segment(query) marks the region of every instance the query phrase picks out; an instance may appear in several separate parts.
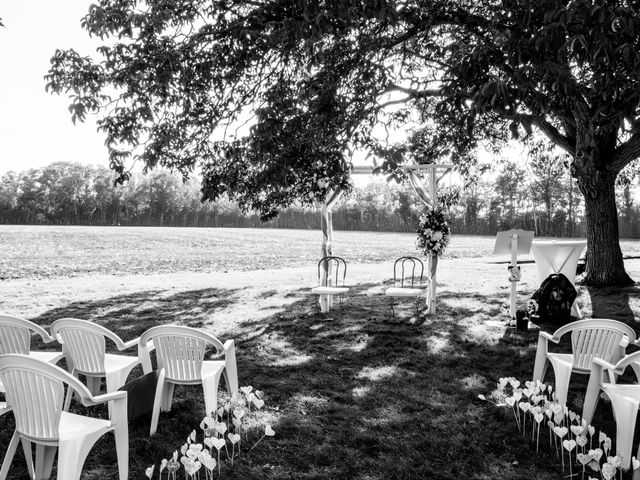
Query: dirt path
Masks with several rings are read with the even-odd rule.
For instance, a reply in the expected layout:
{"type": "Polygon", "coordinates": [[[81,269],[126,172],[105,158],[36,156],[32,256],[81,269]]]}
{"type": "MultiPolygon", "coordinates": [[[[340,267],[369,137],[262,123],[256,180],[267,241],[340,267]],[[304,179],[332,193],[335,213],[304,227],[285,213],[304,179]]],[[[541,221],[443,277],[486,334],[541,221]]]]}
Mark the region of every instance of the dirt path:
{"type": "MultiPolygon", "coordinates": [[[[197,291],[203,299],[214,296],[227,300],[215,309],[216,323],[223,322],[225,330],[233,330],[235,324],[248,318],[259,320],[301,305],[311,309],[312,302],[307,292],[317,282],[313,266],[302,267],[235,272],[113,276],[103,275],[55,279],[6,281],[1,283],[0,310],[27,318],[45,316],[71,304],[99,304],[103,309],[110,304],[117,306],[122,299],[133,303],[137,300],[143,306],[146,298],[170,300],[175,297],[197,291]]],[[[462,299],[476,296],[489,297],[508,303],[508,289],[506,263],[496,263],[496,257],[441,259],[438,270],[438,293],[449,299],[462,299]]],[[[375,264],[350,264],[346,282],[357,287],[357,296],[383,295],[385,283],[392,279],[391,265],[387,262],[375,264]]],[[[519,287],[521,303],[525,302],[537,286],[535,264],[522,264],[523,280],[519,287]]],[[[591,296],[585,287],[580,287],[578,299],[586,316],[592,316],[591,296]]],[[[640,259],[626,261],[627,269],[633,278],[640,279],[640,259]]],[[[633,293],[619,300],[627,303],[626,309],[640,310],[640,300],[633,293]]],[[[625,305],[611,306],[624,310],[625,305]]],[[[502,312],[494,311],[497,316],[502,312]]]]}

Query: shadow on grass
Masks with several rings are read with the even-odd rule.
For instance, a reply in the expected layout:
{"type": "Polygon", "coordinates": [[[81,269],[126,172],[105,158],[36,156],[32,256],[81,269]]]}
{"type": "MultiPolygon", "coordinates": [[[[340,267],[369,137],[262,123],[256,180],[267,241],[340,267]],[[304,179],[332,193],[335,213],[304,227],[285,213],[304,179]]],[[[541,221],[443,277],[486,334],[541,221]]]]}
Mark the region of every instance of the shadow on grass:
{"type": "MultiPolygon", "coordinates": [[[[327,314],[316,313],[315,298],[298,289],[299,300],[265,319],[242,321],[236,339],[240,381],[265,391],[267,412],[275,418],[276,438],[265,441],[232,469],[223,470],[223,478],[280,479],[553,479],[562,477],[549,452],[539,455],[519,434],[509,414],[477,398],[478,393],[489,395],[500,376],[514,376],[523,380],[530,378],[535,354],[535,334],[518,334],[501,326],[504,295],[463,295],[443,290],[438,298],[438,314],[432,317],[416,317],[413,301],[399,302],[393,318],[386,297],[378,293],[380,284],[356,284],[343,307],[327,314]]],[[[49,311],[35,320],[44,326],[57,317],[74,316],[93,319],[129,339],[156,324],[171,323],[210,328],[209,315],[235,303],[234,291],[205,289],[170,295],[155,291],[116,297],[103,301],[80,303],[49,311]]],[[[161,414],[158,434],[150,439],[146,422],[130,425],[130,479],[143,479],[145,468],[178,450],[205,413],[199,387],[177,388],[173,411],[161,414]]],[[[112,436],[100,441],[87,459],[82,479],[101,480],[117,479],[112,436]]],[[[0,449],[6,448],[14,424],[6,415],[0,437],[0,449]]],[[[21,458],[17,460],[9,478],[23,478],[27,471],[21,458]]],[[[222,339],[225,335],[212,329],[222,339]]]]}
{"type": "MultiPolygon", "coordinates": [[[[125,341],[138,336],[153,326],[173,323],[196,328],[206,327],[215,331],[215,327],[211,325],[212,317],[215,313],[234,304],[238,290],[209,288],[197,290],[185,291],[172,293],[160,290],[151,290],[116,296],[103,300],[76,302],[51,310],[31,320],[42,326],[47,327],[55,320],[67,317],[91,320],[115,332],[122,337],[125,341]]],[[[223,332],[215,332],[222,337],[223,332]]]]}
{"type": "Polygon", "coordinates": [[[609,318],[625,322],[634,325],[638,325],[634,317],[634,313],[630,305],[630,298],[640,299],[640,287],[636,286],[622,287],[598,287],[586,286],[589,295],[591,300],[593,318],[609,318]]]}

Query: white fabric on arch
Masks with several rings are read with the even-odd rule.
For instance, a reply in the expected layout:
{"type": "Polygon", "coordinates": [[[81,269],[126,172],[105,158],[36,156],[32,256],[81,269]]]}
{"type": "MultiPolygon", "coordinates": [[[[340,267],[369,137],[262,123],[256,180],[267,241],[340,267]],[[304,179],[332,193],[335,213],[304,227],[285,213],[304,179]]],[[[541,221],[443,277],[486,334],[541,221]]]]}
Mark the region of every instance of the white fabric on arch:
{"type": "Polygon", "coordinates": [[[409,182],[415,192],[423,203],[427,206],[433,207],[435,200],[432,196],[427,187],[425,187],[421,179],[416,175],[414,171],[410,169],[406,171],[409,182]]]}

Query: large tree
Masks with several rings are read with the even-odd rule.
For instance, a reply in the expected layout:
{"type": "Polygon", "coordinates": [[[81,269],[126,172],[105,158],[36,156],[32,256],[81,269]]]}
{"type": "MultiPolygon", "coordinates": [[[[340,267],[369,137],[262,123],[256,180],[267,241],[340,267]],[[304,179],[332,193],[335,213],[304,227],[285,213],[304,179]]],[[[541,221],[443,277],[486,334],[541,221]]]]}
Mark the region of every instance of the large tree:
{"type": "Polygon", "coordinates": [[[572,156],[571,170],[585,198],[588,248],[587,282],[604,285],[629,283],[619,245],[614,183],[622,168],[640,155],[640,24],[639,1],[475,0],[192,0],[98,0],[81,24],[92,35],[106,40],[95,58],[67,50],[54,53],[48,78],[48,89],[72,94],[72,118],[82,120],[88,112],[99,113],[99,127],[105,132],[113,169],[125,180],[129,159],[137,156],[149,169],[161,164],[187,174],[200,164],[204,173],[203,196],[213,200],[226,192],[244,207],[256,209],[267,219],[294,201],[310,202],[324,197],[332,189],[349,187],[347,153],[355,148],[368,148],[384,159],[382,169],[392,172],[409,157],[427,163],[448,154],[464,170],[479,139],[497,141],[529,134],[535,127],[572,156]],[[419,125],[406,146],[380,141],[378,125],[397,126],[411,121],[419,125]],[[252,128],[232,134],[246,120],[252,128]]]}

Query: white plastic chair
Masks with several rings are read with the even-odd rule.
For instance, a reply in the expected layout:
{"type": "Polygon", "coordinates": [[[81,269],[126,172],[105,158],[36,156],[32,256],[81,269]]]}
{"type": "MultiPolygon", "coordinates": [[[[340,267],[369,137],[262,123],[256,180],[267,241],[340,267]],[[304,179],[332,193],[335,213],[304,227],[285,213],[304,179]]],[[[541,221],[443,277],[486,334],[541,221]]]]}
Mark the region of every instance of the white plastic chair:
{"type": "Polygon", "coordinates": [[[324,256],[318,263],[318,281],[319,285],[311,289],[311,293],[315,295],[320,295],[319,302],[322,311],[329,311],[332,303],[330,299],[334,296],[339,296],[341,309],[342,307],[343,294],[349,292],[349,288],[344,285],[347,267],[346,261],[340,257],[334,256],[324,256]]]}
{"type": "Polygon", "coordinates": [[[6,479],[19,442],[22,443],[30,476],[39,480],[49,478],[57,448],[58,452],[57,479],[78,480],[87,455],[97,440],[107,432],[114,431],[118,462],[119,480],[126,480],[128,476],[127,392],[114,392],[94,397],[80,381],[57,366],[22,355],[10,354],[0,356],[0,376],[6,388],[7,403],[13,407],[16,428],[8,447],[0,472],[0,480],[6,479]],[[107,402],[112,405],[113,414],[110,420],[99,419],[70,413],[64,410],[65,385],[77,393],[86,407],[107,402]],[[31,444],[36,444],[36,460],[34,469],[31,444]]]}
{"type": "Polygon", "coordinates": [[[56,341],[44,328],[30,321],[16,317],[2,314],[0,317],[0,355],[9,354],[21,354],[30,356],[32,358],[55,364],[65,356],[62,351],[38,351],[30,349],[31,337],[32,333],[39,335],[44,343],[51,343],[56,341]]]}
{"type": "Polygon", "coordinates": [[[415,298],[416,313],[419,314],[419,306],[418,304],[420,296],[427,292],[427,285],[423,285],[424,268],[424,264],[419,258],[411,256],[404,256],[398,258],[394,263],[394,281],[393,286],[386,289],[385,294],[389,299],[392,313],[395,317],[393,298],[397,297],[408,298],[415,298]]]}
{"type": "Polygon", "coordinates": [[[228,390],[232,395],[238,393],[238,379],[234,340],[228,340],[223,344],[215,337],[200,330],[182,326],[157,326],[148,330],[139,338],[139,351],[145,375],[153,370],[147,347],[151,341],[156,350],[156,357],[159,374],[154,401],[150,431],[150,435],[154,435],[157,429],[160,411],[170,411],[172,403],[175,385],[202,385],[207,416],[217,410],[217,398],[220,376],[224,375],[228,390]],[[216,350],[216,355],[225,354],[222,360],[204,361],[206,345],[213,345],[216,350]]]}
{"type": "MultiPolygon", "coordinates": [[[[624,357],[615,364],[597,358],[593,359],[588,387],[583,407],[582,417],[587,424],[591,424],[600,395],[600,391],[605,392],[611,401],[613,411],[616,422],[616,454],[622,458],[622,468],[628,469],[630,465],[633,438],[638,410],[640,406],[640,384],[628,384],[620,385],[616,384],[616,377],[622,374],[629,365],[633,369],[636,376],[636,381],[640,383],[640,353],[638,351],[624,357]],[[608,382],[603,381],[608,372],[608,382]]],[[[640,447],[636,456],[640,456],[640,447]]],[[[640,473],[633,478],[640,478],[640,473]]]]}
{"type": "Polygon", "coordinates": [[[591,373],[591,365],[594,358],[599,358],[612,363],[618,362],[624,355],[626,346],[636,340],[635,332],[630,326],[618,321],[607,319],[589,319],[572,322],[560,328],[552,335],[541,330],[539,336],[533,376],[533,380],[543,381],[546,369],[547,359],[553,368],[555,379],[555,389],[557,400],[562,404],[566,403],[571,373],[587,374],[591,373]],[[548,352],[548,342],[558,343],[563,335],[571,331],[572,353],[566,354],[548,352]]]}
{"type": "MultiPolygon", "coordinates": [[[[72,375],[77,377],[79,373],[86,377],[87,385],[90,392],[95,395],[99,392],[101,378],[105,377],[107,392],[114,392],[124,385],[129,374],[134,367],[140,363],[139,356],[131,356],[111,354],[106,353],[106,345],[105,338],[110,339],[120,351],[137,346],[139,338],[125,342],[117,335],[106,328],[89,321],[69,318],[65,318],[55,321],[51,326],[52,335],[57,337],[63,346],[63,351],[67,359],[67,368],[72,375]]],[[[72,399],[69,395],[67,403],[72,399]]]]}

